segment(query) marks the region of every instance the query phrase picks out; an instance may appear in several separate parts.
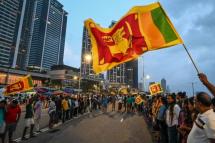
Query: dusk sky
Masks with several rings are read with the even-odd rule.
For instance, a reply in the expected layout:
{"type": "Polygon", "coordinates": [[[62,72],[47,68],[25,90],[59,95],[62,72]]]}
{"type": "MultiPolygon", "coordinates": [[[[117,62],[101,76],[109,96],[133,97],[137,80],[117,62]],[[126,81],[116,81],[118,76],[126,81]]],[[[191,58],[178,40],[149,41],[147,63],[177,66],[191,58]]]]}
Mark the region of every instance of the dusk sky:
{"type": "MultiPolygon", "coordinates": [[[[200,72],[204,72],[212,83],[215,83],[215,42],[215,0],[197,0],[193,1],[189,0],[161,0],[160,2],[180,35],[192,56],[200,72]]],[[[58,0],[64,5],[64,9],[69,13],[68,18],[65,49],[64,60],[64,64],[79,68],[80,64],[81,51],[84,20],[91,18],[103,27],[108,27],[112,20],[118,21],[132,6],[149,4],[156,1],[148,0],[76,0],[58,0]]],[[[197,73],[182,45],[172,47],[151,52],[144,53],[144,69],[145,75],[150,75],[150,79],[146,81],[147,83],[152,81],[159,82],[162,78],[166,79],[171,91],[175,92],[182,91],[186,91],[188,95],[192,95],[192,82],[194,82],[194,87],[195,91],[208,91],[200,82],[197,76],[197,73]]],[[[142,78],[142,58],[139,58],[139,83],[142,78]]]]}

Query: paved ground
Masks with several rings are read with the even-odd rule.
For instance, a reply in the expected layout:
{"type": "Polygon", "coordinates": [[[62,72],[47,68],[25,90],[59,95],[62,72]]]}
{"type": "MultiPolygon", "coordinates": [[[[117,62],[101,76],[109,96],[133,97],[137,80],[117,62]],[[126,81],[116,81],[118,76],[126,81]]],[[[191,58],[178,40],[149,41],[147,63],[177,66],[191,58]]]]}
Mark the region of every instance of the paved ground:
{"type": "Polygon", "coordinates": [[[152,143],[151,135],[148,130],[145,122],[143,116],[136,114],[124,114],[116,112],[110,112],[103,114],[100,112],[96,112],[94,113],[86,114],[83,116],[68,122],[58,127],[51,131],[48,131],[44,133],[40,134],[36,137],[22,142],[25,143],[152,143]]]}
{"type": "MultiPolygon", "coordinates": [[[[17,125],[16,131],[13,136],[14,139],[21,137],[22,135],[25,124],[25,118],[24,120],[25,112],[25,111],[21,113],[21,117],[17,125]]],[[[47,109],[43,109],[42,111],[42,115],[40,123],[41,130],[42,129],[48,126],[49,116],[47,112],[48,112],[47,109]]]]}

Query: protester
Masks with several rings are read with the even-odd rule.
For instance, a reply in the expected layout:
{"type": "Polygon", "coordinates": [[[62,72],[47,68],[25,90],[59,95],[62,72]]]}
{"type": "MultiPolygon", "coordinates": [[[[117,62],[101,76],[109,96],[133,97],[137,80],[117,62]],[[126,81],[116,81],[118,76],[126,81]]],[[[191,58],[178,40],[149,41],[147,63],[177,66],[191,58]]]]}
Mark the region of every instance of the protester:
{"type": "Polygon", "coordinates": [[[110,100],[111,98],[112,110],[113,111],[115,111],[116,98],[116,96],[115,95],[111,95],[110,100]]]}
{"type": "Polygon", "coordinates": [[[159,127],[160,131],[160,143],[167,143],[168,141],[167,130],[167,126],[165,122],[165,115],[167,107],[167,102],[165,97],[162,97],[158,100],[160,100],[160,106],[157,117],[159,127]]]}
{"type": "Polygon", "coordinates": [[[40,123],[42,111],[42,98],[41,97],[37,97],[37,100],[34,106],[34,109],[35,113],[34,111],[35,115],[34,113],[35,120],[35,124],[36,132],[40,132],[40,123]]]}
{"type": "Polygon", "coordinates": [[[35,137],[35,136],[33,132],[34,128],[34,119],[33,104],[32,106],[33,102],[33,99],[31,98],[28,102],[26,106],[25,122],[25,127],[23,131],[22,140],[26,140],[27,138],[25,136],[28,129],[29,127],[30,129],[30,139],[31,137],[35,137]]]}
{"type": "Polygon", "coordinates": [[[213,95],[214,97],[215,95],[215,87],[212,83],[208,81],[207,77],[204,73],[200,73],[199,75],[198,73],[199,78],[201,81],[208,89],[213,95]]]}
{"type": "Polygon", "coordinates": [[[8,135],[9,143],[15,143],[15,141],[13,141],[12,136],[13,138],[13,133],[16,129],[17,124],[20,118],[21,113],[21,109],[19,105],[18,106],[18,101],[14,99],[13,99],[9,105],[7,106],[6,111],[6,130],[5,135],[8,131],[8,135]]]}
{"type": "Polygon", "coordinates": [[[56,108],[55,99],[56,98],[52,97],[50,103],[49,104],[48,113],[50,118],[49,121],[49,128],[52,129],[55,122],[56,116],[56,108]]]}
{"type": "Polygon", "coordinates": [[[177,143],[178,132],[177,130],[179,114],[181,109],[180,109],[179,105],[176,104],[175,94],[171,94],[167,96],[168,105],[168,109],[166,111],[166,123],[168,127],[167,130],[168,135],[168,139],[169,143],[177,143]]]}
{"type": "Polygon", "coordinates": [[[60,121],[58,120],[62,119],[62,102],[63,96],[61,95],[55,98],[56,112],[56,117],[57,119],[55,120],[60,121]]]}
{"type": "Polygon", "coordinates": [[[215,111],[215,96],[212,100],[212,106],[214,113],[215,111]]]}
{"type": "Polygon", "coordinates": [[[75,107],[74,103],[75,104],[72,98],[71,97],[68,99],[69,107],[69,119],[72,119],[74,115],[74,105],[75,107]]]}
{"type": "Polygon", "coordinates": [[[4,143],[5,139],[5,133],[6,125],[5,120],[6,108],[5,110],[6,106],[6,102],[5,99],[1,98],[0,101],[0,136],[2,143],[4,143]]]}
{"type": "MultiPolygon", "coordinates": [[[[125,112],[127,112],[127,95],[125,93],[123,97],[125,97],[123,99],[124,111],[125,112]]],[[[115,98],[116,100],[116,97],[115,98]]]]}
{"type": "Polygon", "coordinates": [[[128,96],[126,104],[127,104],[127,112],[131,112],[132,106],[132,97],[130,96],[128,96]]]}
{"type": "Polygon", "coordinates": [[[210,96],[206,93],[205,92],[201,92],[197,94],[195,100],[195,106],[199,113],[194,123],[191,131],[189,134],[187,141],[189,143],[214,143],[215,141],[215,114],[211,108],[211,100],[210,96]]]}
{"type": "Polygon", "coordinates": [[[118,112],[121,112],[123,100],[123,98],[121,94],[118,96],[118,112]]]}
{"type": "Polygon", "coordinates": [[[179,121],[178,125],[179,139],[178,143],[186,143],[188,135],[191,129],[193,123],[192,119],[191,115],[192,116],[191,112],[190,112],[188,104],[189,104],[188,99],[187,99],[183,102],[182,106],[182,110],[180,112],[179,117],[179,121]]]}
{"type": "MultiPolygon", "coordinates": [[[[189,99],[188,97],[188,106],[192,121],[194,122],[196,119],[199,112],[196,110],[194,101],[194,97],[190,97],[189,99]]],[[[190,130],[191,130],[191,129],[190,128],[190,130]]]]}
{"type": "Polygon", "coordinates": [[[69,114],[69,105],[68,98],[67,97],[63,97],[62,104],[63,115],[62,120],[63,124],[68,118],[69,114]]]}
{"type": "Polygon", "coordinates": [[[104,94],[102,97],[102,110],[103,112],[107,112],[108,99],[107,98],[104,94]]]}
{"type": "Polygon", "coordinates": [[[74,116],[76,116],[77,118],[78,114],[79,104],[77,97],[74,102],[75,104],[74,109],[74,113],[75,111],[74,116]]]}

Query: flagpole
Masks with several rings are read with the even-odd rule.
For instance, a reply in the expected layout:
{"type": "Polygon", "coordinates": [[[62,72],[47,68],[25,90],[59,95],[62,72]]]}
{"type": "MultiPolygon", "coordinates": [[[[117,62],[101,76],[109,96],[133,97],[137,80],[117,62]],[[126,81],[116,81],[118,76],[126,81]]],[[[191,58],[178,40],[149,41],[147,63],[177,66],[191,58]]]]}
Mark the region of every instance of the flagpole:
{"type": "Polygon", "coordinates": [[[200,73],[195,63],[194,62],[193,57],[192,59],[191,55],[185,45],[184,43],[183,46],[185,49],[187,53],[191,60],[191,61],[193,64],[198,74],[200,73]]]}

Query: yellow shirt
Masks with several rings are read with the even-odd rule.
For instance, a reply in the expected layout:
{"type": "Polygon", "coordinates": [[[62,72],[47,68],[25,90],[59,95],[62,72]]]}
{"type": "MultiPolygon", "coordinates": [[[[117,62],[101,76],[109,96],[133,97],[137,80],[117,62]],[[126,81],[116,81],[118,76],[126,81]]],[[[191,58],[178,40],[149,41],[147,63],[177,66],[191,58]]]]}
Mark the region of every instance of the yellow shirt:
{"type": "Polygon", "coordinates": [[[62,106],[64,111],[68,110],[69,108],[68,101],[64,99],[62,101],[62,106]]]}

